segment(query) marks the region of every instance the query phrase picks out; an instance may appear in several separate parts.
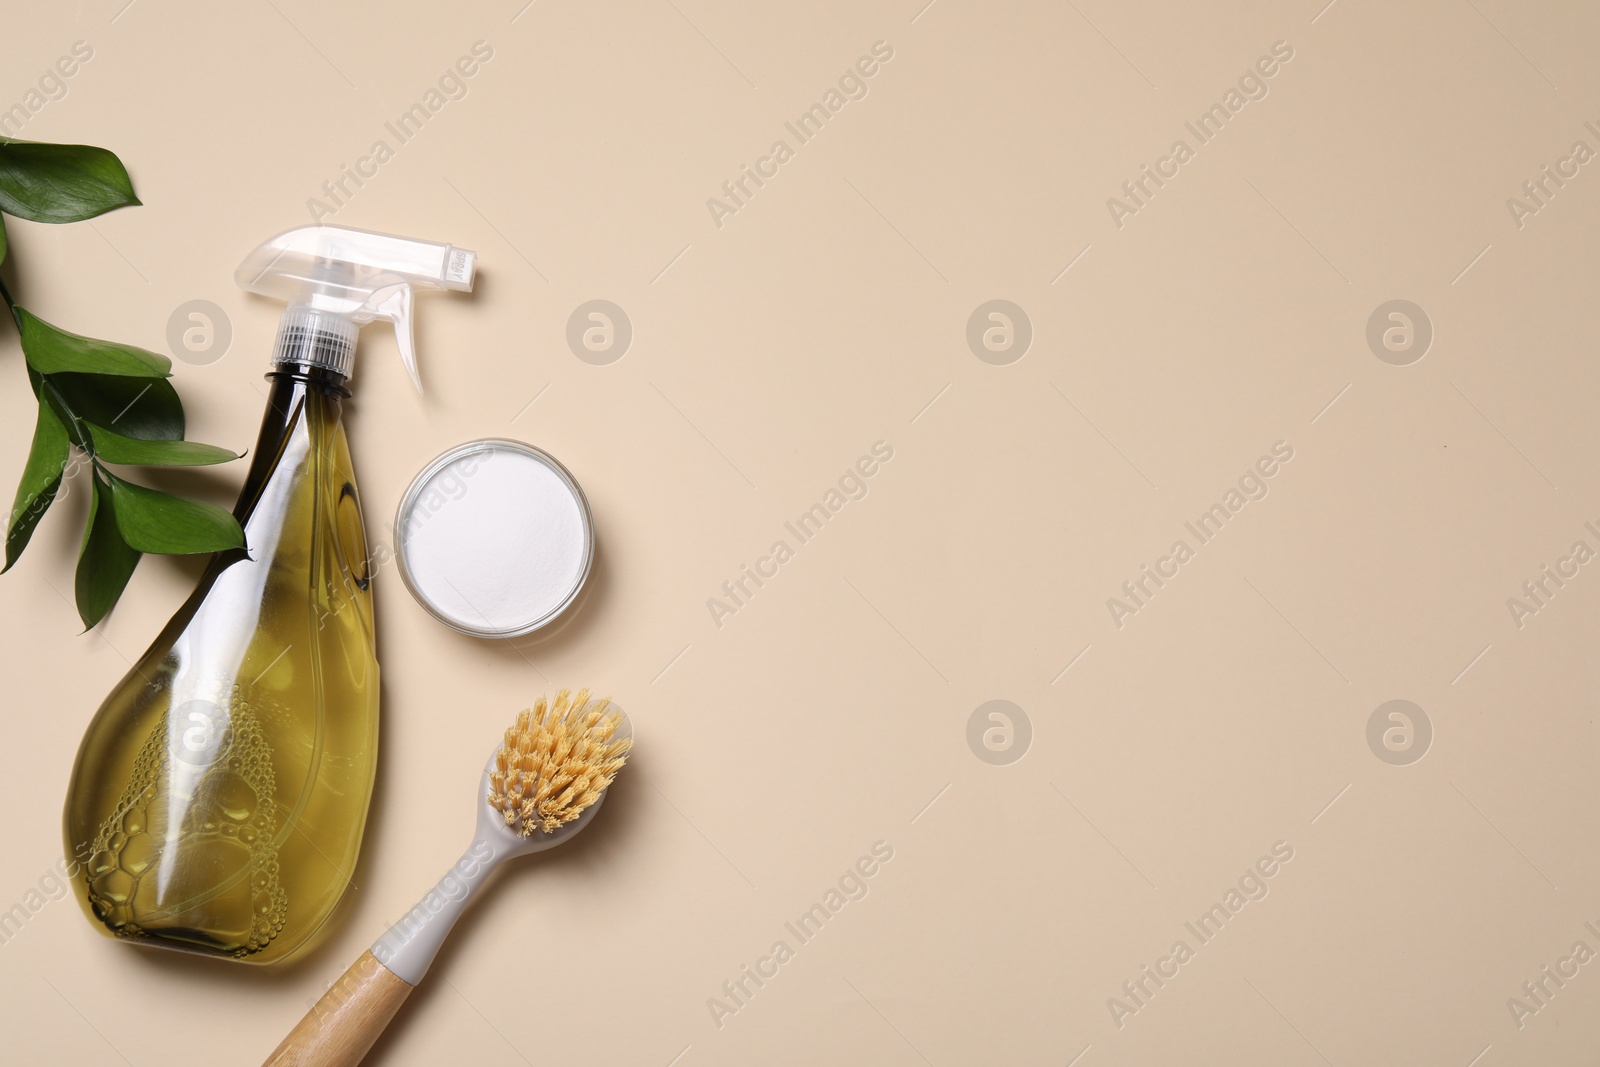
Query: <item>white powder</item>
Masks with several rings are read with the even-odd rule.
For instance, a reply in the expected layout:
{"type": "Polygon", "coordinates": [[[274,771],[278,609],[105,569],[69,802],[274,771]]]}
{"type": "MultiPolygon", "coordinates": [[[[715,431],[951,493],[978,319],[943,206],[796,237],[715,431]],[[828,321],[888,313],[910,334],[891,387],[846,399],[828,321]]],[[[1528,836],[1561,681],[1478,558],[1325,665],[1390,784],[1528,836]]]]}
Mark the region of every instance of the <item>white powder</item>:
{"type": "Polygon", "coordinates": [[[492,444],[453,459],[419,484],[402,529],[404,563],[414,593],[448,622],[468,631],[503,634],[529,630],[544,621],[572,595],[586,576],[588,541],[580,500],[559,473],[533,454],[492,444]]]}

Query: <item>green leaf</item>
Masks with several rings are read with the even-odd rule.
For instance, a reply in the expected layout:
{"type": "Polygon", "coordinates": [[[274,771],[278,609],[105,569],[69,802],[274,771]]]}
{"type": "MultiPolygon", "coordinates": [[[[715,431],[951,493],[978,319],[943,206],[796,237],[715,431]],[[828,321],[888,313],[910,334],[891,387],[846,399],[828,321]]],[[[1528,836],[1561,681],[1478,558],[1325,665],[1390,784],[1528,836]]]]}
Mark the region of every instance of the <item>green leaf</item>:
{"type": "Polygon", "coordinates": [[[51,375],[50,383],[74,413],[80,418],[100,426],[111,427],[124,436],[144,440],[182,440],[185,430],[185,419],[181,399],[168,379],[77,373],[61,373],[51,375]]]}
{"type": "Polygon", "coordinates": [[[85,220],[119,207],[139,204],[126,169],[116,155],[106,149],[84,145],[50,144],[0,139],[0,210],[39,223],[67,223],[85,220]]]}
{"type": "Polygon", "coordinates": [[[118,528],[123,538],[131,547],[142,552],[165,554],[187,554],[212,552],[245,547],[243,531],[230,513],[215,505],[191,500],[139,486],[108,473],[118,528]]]}
{"type": "Polygon", "coordinates": [[[40,403],[32,445],[8,522],[4,570],[10,569],[27,545],[36,526],[55,498],[60,486],[70,453],[66,430],[49,405],[40,403]]]}
{"type": "Polygon", "coordinates": [[[96,457],[104,462],[128,465],[181,466],[211,465],[238,459],[240,455],[221,447],[193,442],[165,440],[142,440],[121,435],[89,422],[88,427],[91,435],[96,457]]]}
{"type": "Polygon", "coordinates": [[[119,599],[142,555],[127,544],[119,530],[115,514],[115,500],[111,487],[95,477],[88,522],[76,571],[75,596],[77,607],[86,630],[91,629],[104,618],[119,599]]]}
{"type": "Polygon", "coordinates": [[[137,347],[89,338],[59,329],[18,306],[14,309],[21,337],[21,343],[28,365],[40,373],[85,372],[147,378],[164,378],[170,376],[171,362],[165,357],[137,347]]]}
{"type": "Polygon", "coordinates": [[[8,250],[8,244],[2,217],[0,217],[0,262],[3,262],[8,250]]]}

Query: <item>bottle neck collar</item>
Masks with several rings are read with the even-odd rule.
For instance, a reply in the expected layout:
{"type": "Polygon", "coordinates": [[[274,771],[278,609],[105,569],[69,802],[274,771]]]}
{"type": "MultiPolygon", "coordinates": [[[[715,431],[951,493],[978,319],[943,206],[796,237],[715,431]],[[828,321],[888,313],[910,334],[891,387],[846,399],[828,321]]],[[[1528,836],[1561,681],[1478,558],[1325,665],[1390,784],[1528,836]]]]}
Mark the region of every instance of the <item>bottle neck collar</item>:
{"type": "Polygon", "coordinates": [[[297,388],[318,391],[337,400],[348,399],[351,395],[346,378],[335,371],[325,367],[296,362],[274,363],[272,368],[264,377],[276,383],[274,398],[278,398],[277,388],[288,388],[291,392],[297,388]]]}
{"type": "Polygon", "coordinates": [[[305,306],[292,306],[282,314],[271,362],[275,369],[295,365],[324,369],[338,375],[341,380],[348,379],[352,372],[359,327],[345,316],[305,306]]]}

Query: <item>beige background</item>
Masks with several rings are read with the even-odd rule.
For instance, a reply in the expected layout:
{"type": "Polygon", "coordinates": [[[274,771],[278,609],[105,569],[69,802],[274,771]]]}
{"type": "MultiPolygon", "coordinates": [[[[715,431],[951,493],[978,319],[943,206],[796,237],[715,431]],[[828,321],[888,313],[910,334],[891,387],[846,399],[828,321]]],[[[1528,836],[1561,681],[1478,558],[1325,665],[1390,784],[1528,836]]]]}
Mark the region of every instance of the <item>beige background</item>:
{"type": "MultiPolygon", "coordinates": [[[[373,1062],[713,1064],[1580,1064],[1600,1041],[1600,964],[1587,965],[1519,1029],[1506,1001],[1600,925],[1594,697],[1600,580],[1589,566],[1519,629],[1505,603],[1600,521],[1593,316],[1600,181],[1587,166],[1519,229],[1505,202],[1600,124],[1600,15],[1586,4],[1497,1],[979,4],[955,0],[755,6],[705,0],[435,4],[89,2],[7,12],[0,105],[19,100],[77,39],[95,55],[20,135],[109,146],[125,160],[146,205],[66,228],[14,223],[8,276],[29,308],[71,329],[164,350],[168,316],[189,299],[220,304],[235,332],[223,359],[175,364],[196,440],[251,445],[276,308],[233,287],[232,269],[253,244],[309,219],[307,204],[480,39],[494,58],[329,221],[454,242],[481,253],[477,293],[418,302],[426,400],[414,398],[383,329],[367,330],[350,421],[371,534],[382,541],[409,476],[435,453],[470,436],[519,436],[561,457],[591,494],[602,548],[591,597],[559,636],[511,647],[447,633],[386,572],[378,585],[385,692],[380,779],[356,888],[327,943],[297,964],[267,971],[139,951],[100,938],[70,900],[48,903],[0,951],[6,1063],[256,1064],[322,988],[437,877],[466,841],[478,768],[508,716],[546,688],[591,683],[630,710],[643,741],[592,833],[500,881],[463,925],[373,1062]],[[1295,455],[1228,527],[1119,630],[1105,604],[1279,440],[1295,455]],[[742,611],[715,626],[707,602],[880,439],[895,457],[742,611]],[[1105,204],[1279,40],[1294,50],[1267,88],[1119,230],[1105,204]],[[895,54],[828,126],[719,229],[705,203],[881,39],[895,54]],[[720,1029],[706,1005],[879,840],[895,858],[720,1029]],[[1277,841],[1294,859],[1141,1010],[1118,1026],[1106,1002],[1156,960],[1277,841]],[[622,305],[636,333],[621,361],[596,367],[567,349],[567,316],[594,297],[622,305]],[[1424,708],[1436,734],[1424,760],[1394,767],[1367,747],[1368,716],[1397,697],[1424,708]],[[1397,297],[1420,304],[1436,332],[1424,359],[1394,367],[1367,347],[1368,316],[1397,297]],[[993,767],[968,749],[967,718],[991,698],[1024,708],[1034,735],[1024,760],[993,767]],[[998,297],[1025,309],[1035,338],[1010,366],[980,362],[964,339],[974,308],[998,297]]],[[[194,561],[147,560],[109,623],[83,637],[68,598],[82,493],[57,506],[0,592],[9,731],[0,756],[0,909],[25,899],[60,853],[58,808],[83,725],[195,580],[194,561]]],[[[32,418],[19,352],[5,337],[0,481],[20,473],[32,418]]],[[[177,483],[230,503],[243,467],[177,483]]]]}

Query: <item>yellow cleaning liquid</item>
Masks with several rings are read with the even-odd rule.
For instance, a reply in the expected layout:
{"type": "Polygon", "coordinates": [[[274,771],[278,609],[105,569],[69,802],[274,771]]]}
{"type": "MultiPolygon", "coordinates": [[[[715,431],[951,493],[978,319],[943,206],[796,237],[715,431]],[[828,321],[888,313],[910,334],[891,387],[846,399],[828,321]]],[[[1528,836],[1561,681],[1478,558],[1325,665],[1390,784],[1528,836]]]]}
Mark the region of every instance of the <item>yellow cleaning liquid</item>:
{"type": "Polygon", "coordinates": [[[258,963],[274,962],[307,945],[332,913],[354,872],[374,778],[379,694],[366,542],[342,417],[343,377],[318,366],[283,366],[273,372],[270,406],[237,510],[249,548],[215,556],[195,593],[98,710],[82,743],[72,775],[64,819],[67,854],[86,858],[74,886],[91,919],[115,937],[258,963]]]}

